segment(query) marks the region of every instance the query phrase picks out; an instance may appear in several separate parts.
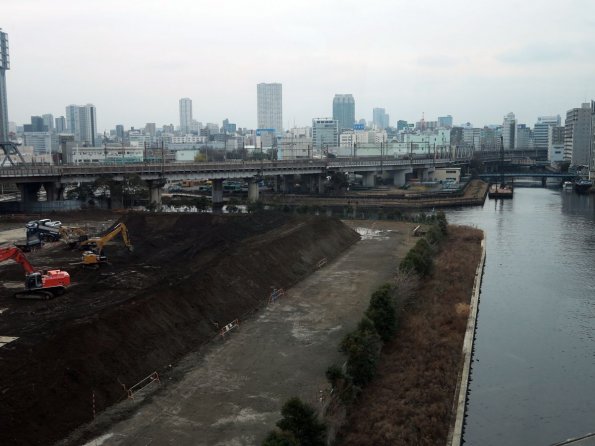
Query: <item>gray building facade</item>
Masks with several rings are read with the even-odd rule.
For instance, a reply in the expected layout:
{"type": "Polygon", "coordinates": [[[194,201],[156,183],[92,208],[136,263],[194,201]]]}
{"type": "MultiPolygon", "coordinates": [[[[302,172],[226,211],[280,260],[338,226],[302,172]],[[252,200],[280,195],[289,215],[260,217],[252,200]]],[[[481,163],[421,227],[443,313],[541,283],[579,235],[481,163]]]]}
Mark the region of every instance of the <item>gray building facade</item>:
{"type": "Polygon", "coordinates": [[[282,118],[282,83],[259,83],[257,86],[257,128],[262,129],[274,129],[277,135],[281,135],[283,131],[282,118]]]}
{"type": "Polygon", "coordinates": [[[314,118],[312,122],[312,143],[314,148],[320,150],[328,149],[330,147],[337,147],[339,144],[339,134],[338,121],[330,118],[314,118]]]}
{"type": "Polygon", "coordinates": [[[591,104],[587,103],[583,103],[581,108],[573,108],[567,112],[565,123],[564,150],[564,160],[569,161],[572,166],[579,166],[584,165],[589,166],[591,161],[592,127],[591,104]]]}
{"type": "Polygon", "coordinates": [[[355,122],[355,102],[352,94],[336,94],[333,100],[333,119],[338,122],[339,133],[342,130],[347,129],[352,130],[355,122]]]}

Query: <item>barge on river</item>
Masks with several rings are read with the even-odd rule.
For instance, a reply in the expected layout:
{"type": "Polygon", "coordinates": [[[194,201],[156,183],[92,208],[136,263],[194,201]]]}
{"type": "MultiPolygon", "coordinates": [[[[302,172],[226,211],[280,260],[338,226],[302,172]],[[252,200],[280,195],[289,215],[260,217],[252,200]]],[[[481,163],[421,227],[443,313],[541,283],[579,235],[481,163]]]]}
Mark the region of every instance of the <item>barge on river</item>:
{"type": "Polygon", "coordinates": [[[496,199],[499,198],[513,198],[513,186],[506,184],[492,184],[488,191],[488,197],[496,199]]]}

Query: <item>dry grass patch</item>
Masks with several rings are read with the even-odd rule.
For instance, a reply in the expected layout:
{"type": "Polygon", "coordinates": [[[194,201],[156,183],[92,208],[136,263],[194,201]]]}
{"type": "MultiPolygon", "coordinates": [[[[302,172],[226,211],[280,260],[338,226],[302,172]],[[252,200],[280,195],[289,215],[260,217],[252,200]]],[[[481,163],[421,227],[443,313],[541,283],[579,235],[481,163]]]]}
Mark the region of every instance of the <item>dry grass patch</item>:
{"type": "Polygon", "coordinates": [[[376,377],[364,390],[352,409],[340,434],[338,444],[345,445],[428,445],[445,444],[451,419],[451,410],[460,366],[462,345],[469,312],[469,305],[476,269],[480,258],[483,233],[475,228],[449,226],[448,236],[441,245],[441,250],[434,259],[433,273],[420,282],[415,298],[406,307],[401,322],[401,327],[394,340],[385,344],[376,377]]]}

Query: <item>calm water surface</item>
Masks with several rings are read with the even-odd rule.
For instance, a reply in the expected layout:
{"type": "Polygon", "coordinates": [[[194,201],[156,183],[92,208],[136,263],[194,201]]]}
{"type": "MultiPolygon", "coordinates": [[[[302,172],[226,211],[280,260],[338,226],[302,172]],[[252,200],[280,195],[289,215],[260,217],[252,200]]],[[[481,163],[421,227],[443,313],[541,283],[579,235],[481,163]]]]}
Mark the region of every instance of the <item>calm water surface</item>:
{"type": "Polygon", "coordinates": [[[477,226],[487,233],[487,256],[481,292],[464,441],[466,445],[490,446],[546,445],[595,431],[595,198],[557,190],[516,188],[513,201],[487,200],[483,208],[455,210],[446,213],[450,222],[477,226]]]}

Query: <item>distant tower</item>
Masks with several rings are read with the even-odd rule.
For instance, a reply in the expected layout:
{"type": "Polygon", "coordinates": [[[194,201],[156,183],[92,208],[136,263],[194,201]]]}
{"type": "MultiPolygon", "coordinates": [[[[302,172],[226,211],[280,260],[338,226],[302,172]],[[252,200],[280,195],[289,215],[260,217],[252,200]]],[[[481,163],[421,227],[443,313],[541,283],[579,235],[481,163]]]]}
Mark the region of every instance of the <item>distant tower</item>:
{"type": "Polygon", "coordinates": [[[338,120],[339,132],[344,129],[352,129],[355,122],[355,102],[352,94],[336,94],[333,100],[333,120],[338,120]]]}
{"type": "Polygon", "coordinates": [[[189,98],[181,98],[179,101],[180,130],[184,134],[190,133],[192,126],[192,100],[189,98]]]}
{"type": "Polygon", "coordinates": [[[87,104],[83,106],[75,105],[70,105],[66,107],[66,125],[68,132],[73,134],[76,142],[82,143],[92,147],[96,146],[97,138],[96,110],[94,104],[87,104]]]}
{"type": "Polygon", "coordinates": [[[502,142],[504,150],[513,150],[516,146],[516,140],[517,122],[514,113],[510,112],[504,117],[502,131],[502,142]]]}
{"type": "Polygon", "coordinates": [[[8,119],[7,94],[6,89],[6,81],[5,74],[6,70],[10,69],[9,51],[8,44],[8,35],[2,31],[0,27],[0,142],[7,142],[9,138],[8,119]]]}
{"type": "Polygon", "coordinates": [[[278,135],[283,132],[282,117],[282,83],[259,83],[257,86],[257,128],[262,129],[275,129],[275,131],[278,135]]]}
{"type": "Polygon", "coordinates": [[[389,115],[386,113],[384,108],[373,108],[373,123],[376,129],[387,129],[389,126],[389,115]]]}
{"type": "Polygon", "coordinates": [[[43,124],[46,126],[48,131],[53,132],[54,130],[54,118],[52,114],[45,114],[41,116],[43,120],[43,124]]]}

